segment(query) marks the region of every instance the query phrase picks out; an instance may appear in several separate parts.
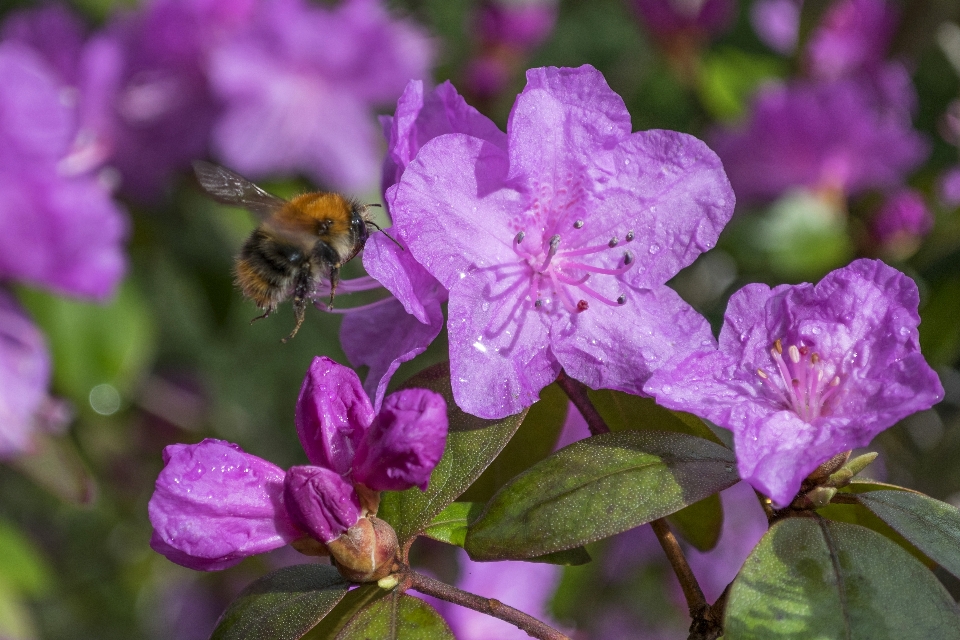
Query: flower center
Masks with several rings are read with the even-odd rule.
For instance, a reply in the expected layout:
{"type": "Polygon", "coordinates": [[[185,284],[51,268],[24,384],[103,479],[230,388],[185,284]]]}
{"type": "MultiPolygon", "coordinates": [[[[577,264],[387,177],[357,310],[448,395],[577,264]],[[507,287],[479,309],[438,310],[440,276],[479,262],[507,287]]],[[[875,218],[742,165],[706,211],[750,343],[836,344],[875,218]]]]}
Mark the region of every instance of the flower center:
{"type": "Polygon", "coordinates": [[[839,375],[827,379],[823,362],[818,354],[805,346],[790,345],[784,354],[782,341],[777,339],[770,351],[783,387],[774,380],[776,373],[772,376],[760,367],[756,372],[765,385],[787,409],[792,409],[804,422],[810,422],[828,413],[830,400],[836,395],[840,384],[839,375]]]}
{"type": "MultiPolygon", "coordinates": [[[[576,234],[584,227],[584,220],[577,219],[573,224],[569,234],[546,236],[540,246],[527,240],[525,231],[518,232],[512,244],[514,250],[521,260],[519,264],[527,270],[529,277],[527,296],[537,309],[543,308],[545,302],[558,298],[563,307],[571,313],[579,313],[589,309],[589,298],[610,306],[624,305],[627,297],[622,293],[614,300],[597,291],[595,278],[599,276],[611,276],[615,278],[627,272],[635,261],[632,252],[618,247],[622,241],[614,235],[606,244],[582,247],[578,246],[576,234]],[[613,269],[587,263],[588,255],[617,253],[617,261],[613,269]]],[[[625,243],[631,242],[635,236],[634,231],[630,230],[625,235],[625,243]]]]}

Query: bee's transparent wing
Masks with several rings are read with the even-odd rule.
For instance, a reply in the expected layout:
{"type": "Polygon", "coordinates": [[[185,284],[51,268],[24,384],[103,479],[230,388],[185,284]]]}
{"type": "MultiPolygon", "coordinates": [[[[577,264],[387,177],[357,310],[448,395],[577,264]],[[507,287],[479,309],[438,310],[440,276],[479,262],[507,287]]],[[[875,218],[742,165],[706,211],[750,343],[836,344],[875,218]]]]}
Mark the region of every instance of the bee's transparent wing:
{"type": "Polygon", "coordinates": [[[193,162],[193,167],[197,178],[200,184],[209,195],[218,202],[229,205],[243,207],[254,213],[263,220],[267,218],[279,208],[284,205],[286,201],[265,191],[253,183],[232,171],[214,164],[198,160],[193,162]]]}

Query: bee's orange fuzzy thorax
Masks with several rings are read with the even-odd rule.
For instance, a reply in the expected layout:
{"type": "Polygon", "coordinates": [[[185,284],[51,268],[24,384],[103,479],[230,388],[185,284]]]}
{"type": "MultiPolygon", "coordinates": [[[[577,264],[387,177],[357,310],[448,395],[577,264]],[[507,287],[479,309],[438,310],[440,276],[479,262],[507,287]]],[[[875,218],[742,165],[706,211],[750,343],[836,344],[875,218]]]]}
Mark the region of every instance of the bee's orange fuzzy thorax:
{"type": "Polygon", "coordinates": [[[309,193],[293,199],[275,215],[278,222],[291,228],[295,228],[318,236],[326,241],[330,239],[343,237],[350,232],[351,203],[341,195],[336,193],[309,193]]]}

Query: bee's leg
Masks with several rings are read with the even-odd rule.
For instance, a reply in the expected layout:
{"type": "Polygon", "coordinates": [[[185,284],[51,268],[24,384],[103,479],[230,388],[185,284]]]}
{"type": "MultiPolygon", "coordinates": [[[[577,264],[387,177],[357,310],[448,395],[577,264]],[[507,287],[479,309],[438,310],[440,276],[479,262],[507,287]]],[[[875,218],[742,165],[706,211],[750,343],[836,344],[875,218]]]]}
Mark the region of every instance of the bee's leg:
{"type": "Polygon", "coordinates": [[[296,324],[290,335],[280,341],[285,343],[296,335],[304,320],[305,316],[305,312],[310,285],[310,279],[309,272],[304,269],[298,277],[296,282],[292,304],[296,320],[296,324]]]}
{"type": "Polygon", "coordinates": [[[271,306],[268,306],[263,314],[252,319],[251,318],[250,324],[253,324],[255,321],[266,318],[274,311],[275,307],[271,306]]]}
{"type": "Polygon", "coordinates": [[[340,280],[340,276],[339,274],[341,265],[337,264],[330,267],[330,284],[331,288],[330,297],[328,305],[328,309],[333,309],[333,303],[336,290],[340,280]]]}

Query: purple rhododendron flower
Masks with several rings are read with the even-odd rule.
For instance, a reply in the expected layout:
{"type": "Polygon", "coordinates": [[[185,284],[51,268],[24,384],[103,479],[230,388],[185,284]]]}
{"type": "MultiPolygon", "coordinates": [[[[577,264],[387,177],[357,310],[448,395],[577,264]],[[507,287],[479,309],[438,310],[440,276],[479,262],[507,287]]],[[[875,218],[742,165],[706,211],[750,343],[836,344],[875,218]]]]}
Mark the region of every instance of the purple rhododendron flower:
{"type": "Polygon", "coordinates": [[[803,0],[756,0],[750,7],[750,21],[760,40],[779,53],[786,55],[791,53],[795,50],[799,36],[800,18],[803,0]]]}
{"type": "Polygon", "coordinates": [[[881,64],[895,33],[898,18],[896,10],[885,0],[840,0],[829,7],[807,44],[805,55],[810,72],[816,76],[830,79],[881,64]]]}
{"type": "MultiPolygon", "coordinates": [[[[364,387],[377,405],[381,402],[390,378],[400,365],[423,352],[444,326],[441,304],[447,300],[447,290],[414,259],[410,251],[402,250],[382,233],[375,233],[367,243],[363,255],[363,264],[368,273],[396,297],[354,313],[341,331],[343,349],[352,365],[369,367],[364,387]]],[[[382,187],[388,207],[404,170],[427,141],[447,133],[466,133],[506,149],[506,135],[490,120],[468,105],[448,81],[427,92],[421,80],[411,80],[398,101],[395,115],[380,117],[388,147],[383,167],[382,187]]]]}
{"type": "Polygon", "coordinates": [[[633,0],[633,5],[651,30],[658,36],[671,36],[681,32],[690,32],[708,34],[719,33],[726,30],[732,23],[736,15],[737,6],[735,0],[633,0]]]}
{"type": "Polygon", "coordinates": [[[960,206],[960,166],[955,166],[945,171],[940,177],[937,185],[939,197],[942,203],[950,207],[955,207],[960,206]]]}
{"type": "Polygon", "coordinates": [[[214,92],[227,106],[213,133],[215,150],[230,166],[252,177],[281,172],[304,172],[318,183],[355,191],[370,187],[377,170],[379,154],[372,114],[372,106],[395,99],[409,78],[426,77],[432,55],[430,42],[413,24],[392,19],[377,0],[350,0],[331,10],[299,0],[263,0],[246,29],[212,50],[209,72],[214,92]]]}
{"type": "Polygon", "coordinates": [[[37,420],[48,399],[47,393],[51,369],[50,357],[42,334],[26,315],[10,294],[0,289],[0,459],[29,451],[32,445],[32,436],[38,428],[37,420]]]}
{"type": "Polygon", "coordinates": [[[106,36],[116,42],[125,54],[121,82],[115,108],[114,163],[122,174],[122,191],[141,200],[153,199],[169,181],[172,174],[188,166],[191,160],[206,155],[212,129],[223,108],[210,89],[207,69],[210,52],[222,42],[229,40],[251,20],[257,0],[150,0],[137,10],[117,13],[105,29],[106,36]]]}
{"type": "Polygon", "coordinates": [[[735,200],[718,158],[698,139],[668,130],[631,133],[630,117],[620,97],[611,91],[599,72],[586,65],[578,69],[541,68],[528,71],[528,85],[517,99],[509,120],[507,149],[463,132],[439,136],[426,143],[405,170],[390,202],[395,231],[415,259],[449,291],[449,334],[453,392],[459,407],[472,414],[491,419],[513,414],[534,403],[540,390],[555,379],[561,370],[591,386],[638,392],[651,371],[676,355],[714,342],[705,320],[663,283],[713,245],[732,212],[735,200]]]}
{"type": "Polygon", "coordinates": [[[818,284],[782,285],[772,289],[763,284],[750,284],[731,296],[717,350],[704,350],[655,373],[643,389],[668,408],[689,411],[733,431],[741,477],[782,507],[792,501],[804,478],[832,456],[867,444],[877,434],[912,413],[929,408],[944,396],[938,377],[920,354],[917,330],[919,295],[914,281],[880,261],[862,259],[826,275],[818,284]]]}
{"type": "Polygon", "coordinates": [[[883,245],[888,245],[902,239],[921,239],[932,229],[934,221],[921,193],[911,189],[902,189],[888,197],[886,201],[873,220],[871,230],[875,238],[883,245]]]}
{"type": "Polygon", "coordinates": [[[867,189],[896,187],[927,157],[929,146],[925,138],[911,127],[911,114],[916,104],[916,96],[907,73],[900,65],[890,64],[872,74],[860,74],[833,81],[800,80],[787,85],[771,85],[763,88],[755,98],[749,118],[744,127],[715,131],[710,140],[722,161],[740,201],[773,199],[792,187],[825,189],[853,196],[867,189]]]}
{"type": "MultiPolygon", "coordinates": [[[[458,550],[457,555],[460,568],[460,577],[456,584],[460,589],[502,602],[531,616],[555,626],[548,611],[548,604],[560,581],[563,568],[554,565],[537,563],[504,561],[500,562],[472,562],[463,550],[458,550]]],[[[420,596],[434,606],[447,622],[458,640],[528,640],[530,636],[512,624],[474,610],[428,596],[420,596]]]]}
{"type": "MultiPolygon", "coordinates": [[[[13,38],[0,43],[0,160],[0,278],[17,280],[68,294],[103,300],[112,294],[126,267],[122,245],[127,229],[125,217],[110,196],[110,191],[96,172],[103,157],[97,149],[96,135],[82,125],[96,119],[90,105],[100,104],[96,83],[71,86],[35,49],[13,38]]],[[[95,70],[84,78],[96,78],[95,70]]]]}
{"type": "Polygon", "coordinates": [[[374,492],[427,486],[430,474],[443,453],[447,430],[446,404],[440,395],[423,389],[406,389],[387,397],[382,411],[373,408],[354,372],[326,358],[315,358],[305,379],[298,402],[296,420],[300,439],[311,465],[293,467],[287,472],[225,441],[209,439],[194,445],[171,445],[164,450],[164,465],[148,508],[154,531],[150,546],[174,562],[197,570],[218,570],[234,565],[245,557],[278,548],[306,535],[325,543],[333,542],[367,513],[356,487],[361,484],[374,492]]]}

